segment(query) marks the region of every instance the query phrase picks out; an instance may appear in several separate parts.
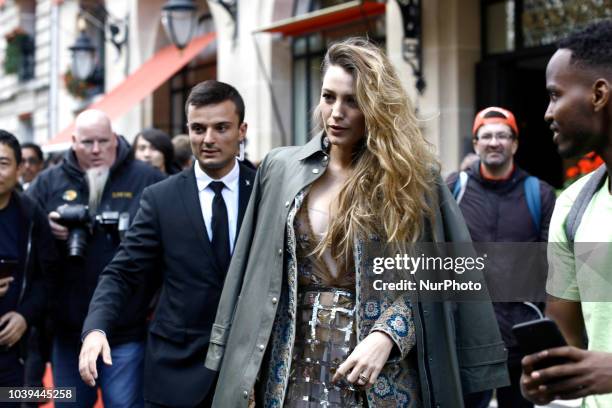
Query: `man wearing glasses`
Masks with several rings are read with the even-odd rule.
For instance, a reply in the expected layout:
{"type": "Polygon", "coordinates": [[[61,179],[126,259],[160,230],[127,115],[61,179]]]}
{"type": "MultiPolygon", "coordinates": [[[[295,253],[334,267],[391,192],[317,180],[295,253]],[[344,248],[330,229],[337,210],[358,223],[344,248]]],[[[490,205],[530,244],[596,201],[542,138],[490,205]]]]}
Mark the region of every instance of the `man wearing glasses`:
{"type": "MultiPolygon", "coordinates": [[[[81,343],[80,334],[89,304],[101,272],[114,256],[119,245],[122,232],[135,216],[143,189],[163,179],[163,175],[153,167],[132,158],[128,142],[113,132],[109,118],[102,111],[86,110],[76,118],[72,147],[66,153],[62,164],[46,170],[39,175],[27,191],[28,195],[36,199],[49,215],[49,224],[57,242],[62,263],[59,276],[53,278],[51,318],[54,324],[54,336],[51,356],[55,387],[76,387],[77,407],[92,407],[97,397],[96,389],[86,386],[79,377],[78,360],[81,343]]],[[[143,283],[138,288],[122,310],[121,317],[108,334],[113,348],[113,366],[103,366],[100,371],[100,385],[106,406],[143,406],[142,388],[145,324],[149,295],[143,283]]]]}
{"type": "Polygon", "coordinates": [[[43,154],[41,147],[34,143],[28,142],[21,145],[22,153],[22,165],[20,171],[20,182],[23,189],[25,191],[36,177],[43,169],[44,165],[43,154]]]}
{"type": "MultiPolygon", "coordinates": [[[[518,148],[518,128],[514,114],[505,108],[489,107],[478,113],[475,118],[472,131],[473,148],[479,158],[471,167],[464,171],[450,175],[447,182],[459,204],[474,242],[545,242],[556,197],[551,186],[524,171],[515,164],[514,157],[518,148]]],[[[522,398],[519,385],[522,355],[511,332],[512,325],[539,317],[536,304],[523,302],[503,303],[496,302],[494,306],[501,333],[509,352],[508,363],[511,385],[497,390],[498,407],[533,407],[531,403],[522,398]]],[[[514,276],[521,271],[514,270],[512,257],[517,254],[507,254],[510,258],[502,266],[503,271],[499,270],[496,258],[495,273],[503,272],[503,276],[514,276]]],[[[491,395],[469,395],[467,405],[474,407],[487,407],[491,395]]],[[[509,299],[495,299],[495,290],[491,286],[493,301],[509,299]]],[[[544,294],[544,281],[540,291],[544,294]]]]}

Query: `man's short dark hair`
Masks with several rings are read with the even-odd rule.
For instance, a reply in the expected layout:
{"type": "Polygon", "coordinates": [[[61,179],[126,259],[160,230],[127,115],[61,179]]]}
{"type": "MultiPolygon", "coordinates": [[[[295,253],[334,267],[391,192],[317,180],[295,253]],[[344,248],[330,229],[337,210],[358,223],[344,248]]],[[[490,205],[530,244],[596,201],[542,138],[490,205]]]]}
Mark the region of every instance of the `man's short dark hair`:
{"type": "Polygon", "coordinates": [[[612,21],[608,20],[604,20],[590,25],[583,29],[573,33],[559,42],[559,48],[572,50],[571,63],[581,64],[585,66],[597,68],[604,68],[611,73],[612,61],[612,21]]]}
{"type": "Polygon", "coordinates": [[[21,152],[21,148],[19,142],[15,136],[9,132],[0,129],[0,144],[7,145],[13,150],[17,166],[21,163],[22,159],[21,152]]]}
{"type": "Polygon", "coordinates": [[[200,107],[220,103],[230,99],[234,103],[239,119],[239,123],[244,122],[245,110],[244,102],[238,91],[232,86],[226,83],[213,80],[207,80],[196,85],[191,91],[187,99],[185,107],[185,111],[187,115],[189,106],[200,107]]]}
{"type": "Polygon", "coordinates": [[[44,160],[44,158],[42,150],[40,146],[34,143],[30,142],[26,142],[22,144],[21,145],[21,149],[22,151],[27,148],[32,149],[35,153],[41,164],[44,160]]]}

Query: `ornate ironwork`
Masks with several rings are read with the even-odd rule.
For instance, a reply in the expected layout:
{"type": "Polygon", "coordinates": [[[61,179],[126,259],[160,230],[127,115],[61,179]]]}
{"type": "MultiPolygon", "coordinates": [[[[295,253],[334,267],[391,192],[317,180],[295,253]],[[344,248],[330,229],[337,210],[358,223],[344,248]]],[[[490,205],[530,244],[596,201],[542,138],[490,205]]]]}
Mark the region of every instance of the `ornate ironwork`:
{"type": "Polygon", "coordinates": [[[426,86],[423,69],[422,46],[421,0],[396,0],[400,8],[402,16],[404,32],[404,37],[402,43],[402,54],[404,59],[411,67],[416,78],[415,86],[419,93],[422,94],[426,86]]]}
{"type": "Polygon", "coordinates": [[[221,6],[230,16],[234,25],[234,29],[233,38],[236,39],[238,31],[238,0],[212,0],[221,6]]]}

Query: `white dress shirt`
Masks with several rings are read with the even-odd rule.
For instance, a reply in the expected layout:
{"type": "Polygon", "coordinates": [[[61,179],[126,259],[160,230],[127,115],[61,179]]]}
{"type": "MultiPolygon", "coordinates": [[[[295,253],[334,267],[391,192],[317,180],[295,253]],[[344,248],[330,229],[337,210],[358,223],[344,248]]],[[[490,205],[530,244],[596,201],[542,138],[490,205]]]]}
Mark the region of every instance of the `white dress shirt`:
{"type": "Polygon", "coordinates": [[[230,247],[230,254],[233,253],[235,239],[237,230],[239,199],[239,166],[236,160],[234,166],[230,172],[220,179],[213,179],[201,169],[197,160],[194,167],[200,204],[209,240],[212,244],[212,205],[215,194],[209,186],[211,182],[216,181],[224,182],[225,186],[222,191],[222,195],[227,209],[230,247]]]}

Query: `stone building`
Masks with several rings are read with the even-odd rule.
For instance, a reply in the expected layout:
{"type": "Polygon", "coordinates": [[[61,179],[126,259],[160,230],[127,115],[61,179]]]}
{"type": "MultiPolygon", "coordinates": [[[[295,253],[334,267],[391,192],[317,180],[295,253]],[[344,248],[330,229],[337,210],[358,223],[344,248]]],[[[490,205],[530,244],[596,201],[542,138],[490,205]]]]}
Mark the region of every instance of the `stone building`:
{"type": "Polygon", "coordinates": [[[521,127],[520,146],[517,160],[524,168],[556,185],[562,184],[562,163],[556,152],[543,116],[547,100],[543,77],[546,62],[554,50],[554,42],[570,30],[599,19],[612,18],[612,0],[378,0],[193,0],[197,10],[197,26],[191,42],[183,52],[173,50],[161,24],[161,10],[167,0],[0,0],[0,59],[5,62],[10,41],[19,36],[23,56],[16,71],[0,73],[0,124],[23,139],[44,144],[47,151],[64,149],[70,141],[70,125],[76,113],[90,105],[110,111],[116,131],[130,139],[143,127],[156,126],[174,135],[185,132],[184,102],[191,86],[204,79],[214,78],[234,84],[245,97],[249,127],[247,152],[253,160],[259,160],[274,146],[305,143],[311,130],[310,111],[319,98],[321,59],[328,43],[352,35],[367,35],[386,49],[416,107],[424,134],[436,147],[445,172],[455,169],[470,146],[472,117],[477,110],[488,105],[506,106],[514,111],[521,127]],[[87,83],[70,81],[71,55],[69,49],[83,30],[97,49],[97,69],[87,83]]]}

